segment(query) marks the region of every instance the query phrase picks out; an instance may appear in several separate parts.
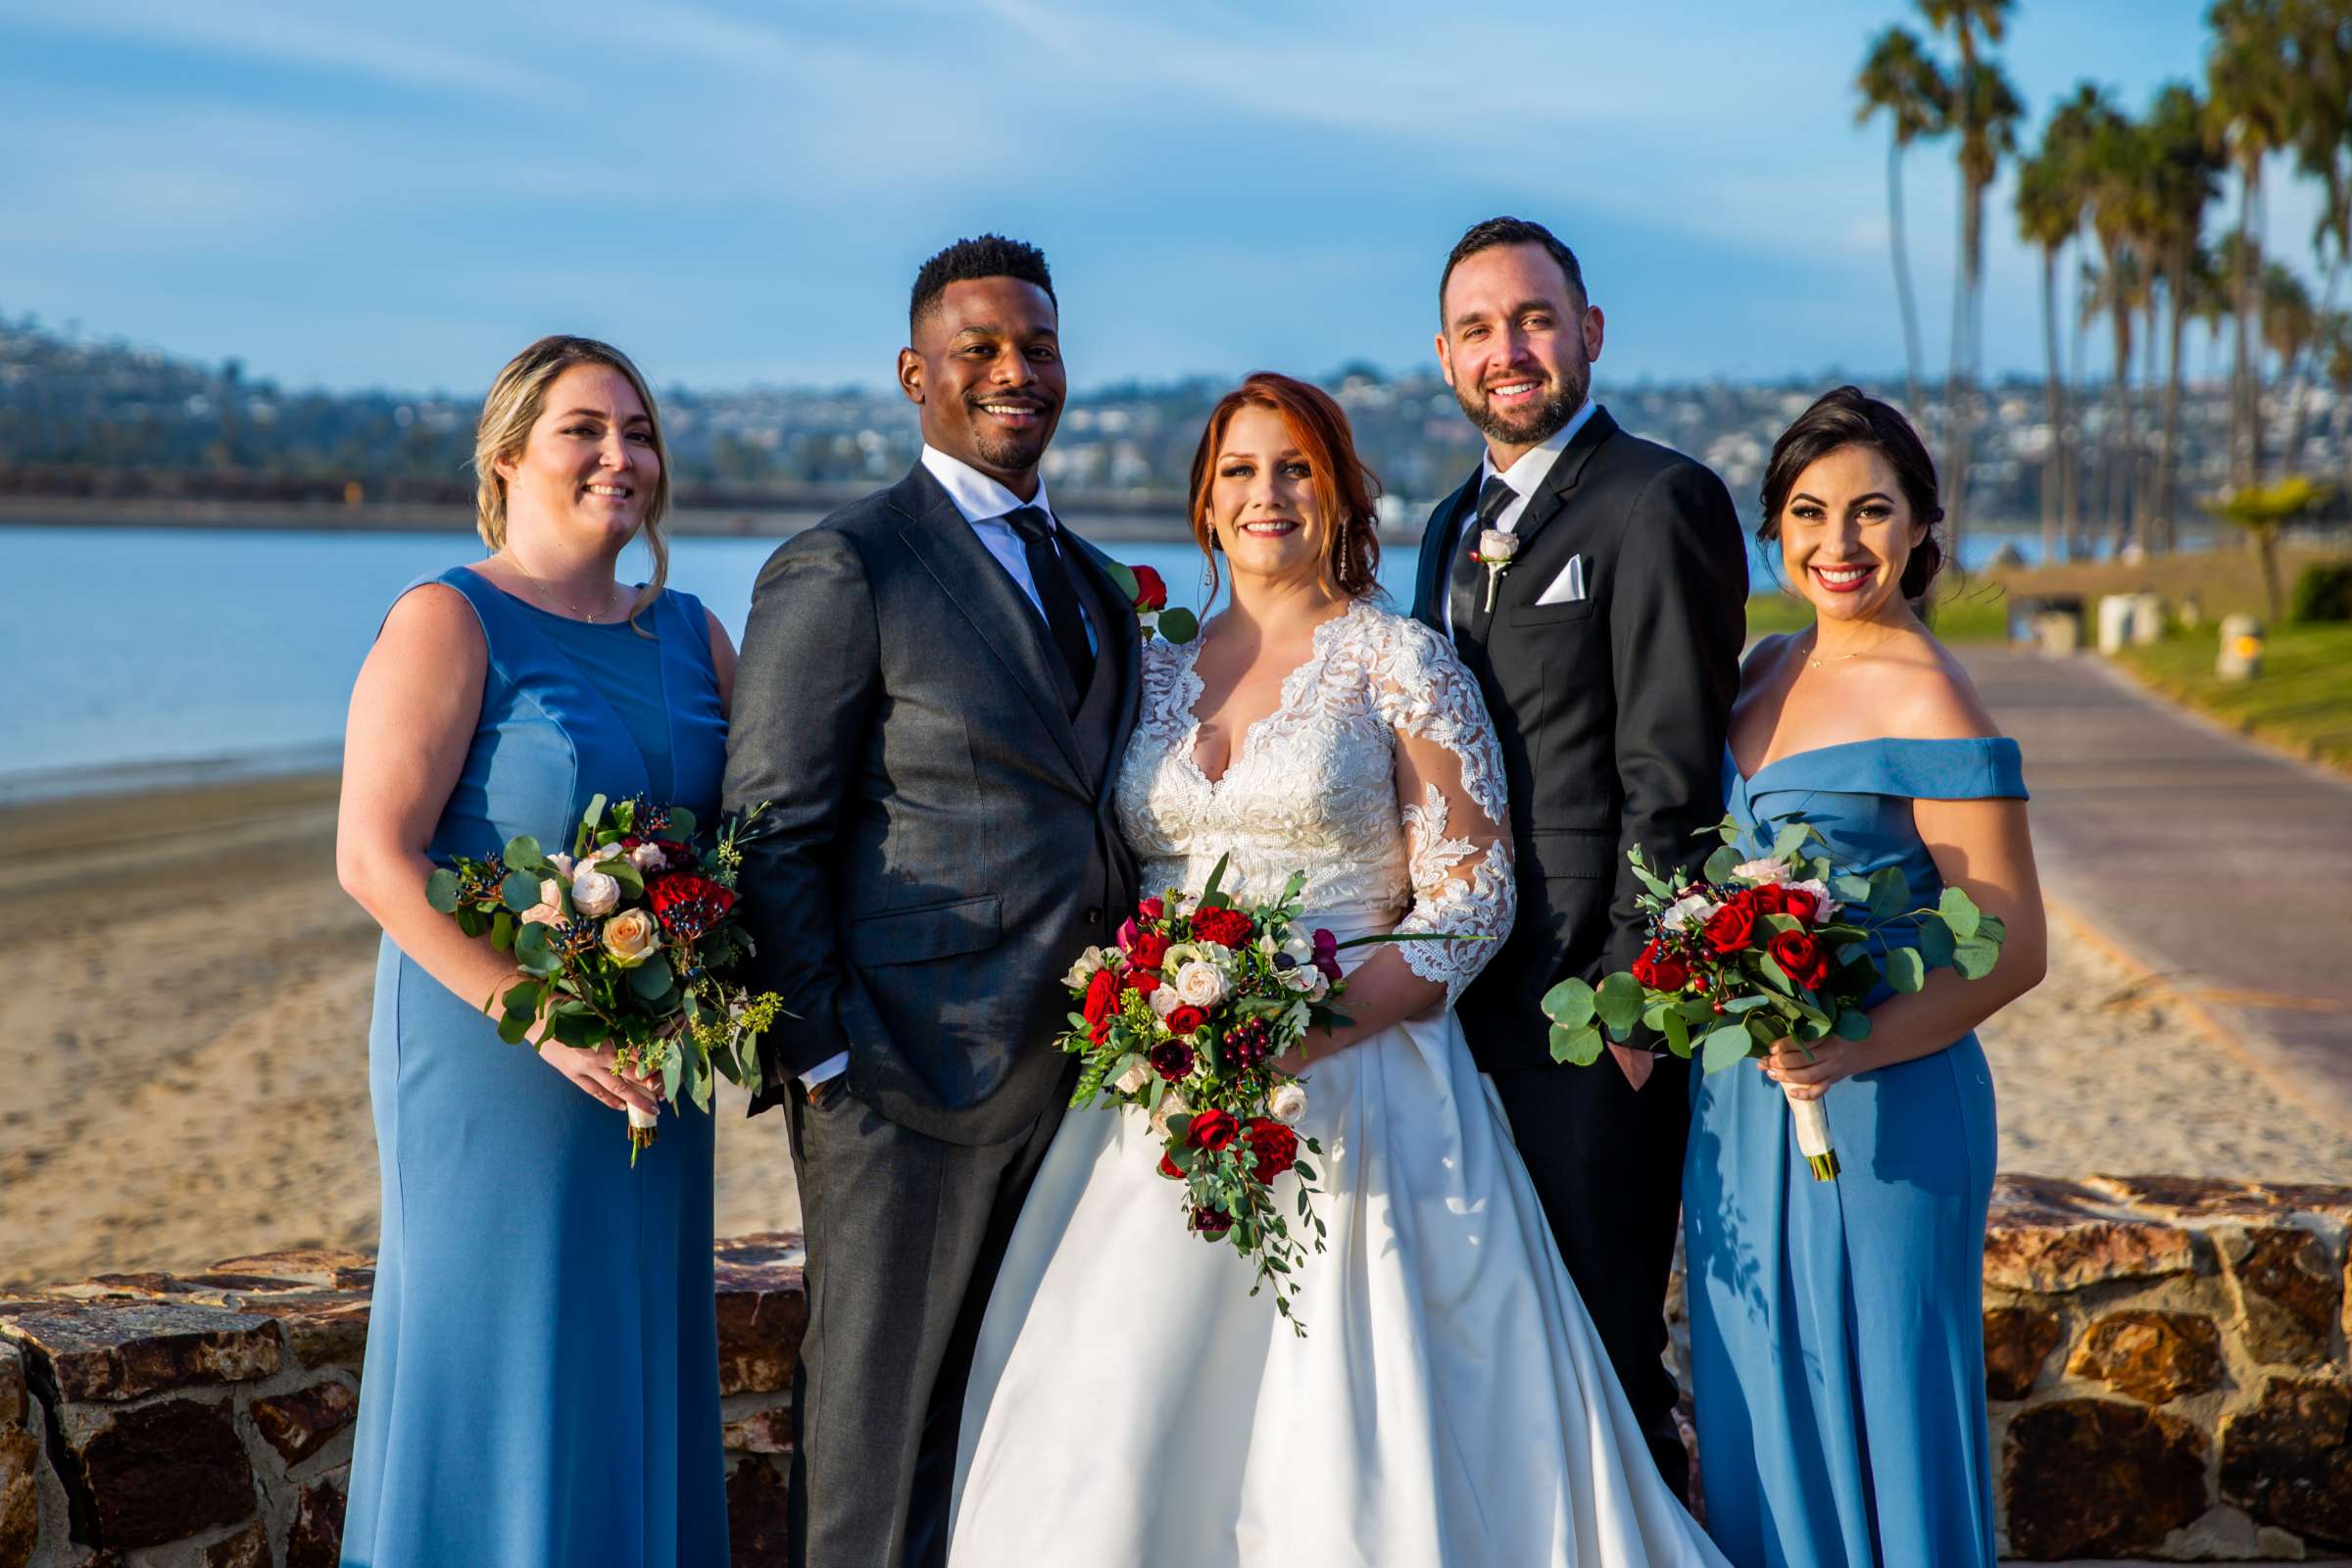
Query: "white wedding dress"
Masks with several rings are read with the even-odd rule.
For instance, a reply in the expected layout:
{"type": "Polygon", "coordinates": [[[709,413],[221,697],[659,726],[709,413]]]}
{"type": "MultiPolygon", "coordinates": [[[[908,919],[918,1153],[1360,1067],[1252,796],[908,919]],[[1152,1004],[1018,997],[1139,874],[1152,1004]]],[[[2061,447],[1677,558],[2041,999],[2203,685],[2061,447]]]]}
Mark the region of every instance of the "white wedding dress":
{"type": "MultiPolygon", "coordinates": [[[[1378,945],[1344,956],[1405,965],[1447,988],[1446,1004],[1311,1064],[1304,1133],[1318,1139],[1328,1251],[1307,1254],[1296,1300],[1307,1337],[1296,1338],[1233,1248],[1190,1236],[1142,1115],[1103,1107],[1068,1112],[1023,1209],[982,1326],[960,1430],[951,1559],[956,1568],[1287,1568],[1719,1564],[1722,1559],[1660,1479],[1557,1252],[1493,1090],[1473,1064],[1449,1005],[1494,949],[1494,942],[1378,945]]],[[[1307,921],[1346,937],[1396,927],[1503,937],[1514,913],[1501,761],[1477,688],[1447,644],[1420,624],[1360,603],[1317,630],[1312,657],[1285,681],[1278,710],[1251,728],[1215,783],[1196,763],[1194,645],[1149,647],[1142,713],[1118,782],[1117,809],[1150,890],[1199,890],[1221,855],[1243,899],[1274,895],[1295,868],[1307,872],[1307,921]]]]}

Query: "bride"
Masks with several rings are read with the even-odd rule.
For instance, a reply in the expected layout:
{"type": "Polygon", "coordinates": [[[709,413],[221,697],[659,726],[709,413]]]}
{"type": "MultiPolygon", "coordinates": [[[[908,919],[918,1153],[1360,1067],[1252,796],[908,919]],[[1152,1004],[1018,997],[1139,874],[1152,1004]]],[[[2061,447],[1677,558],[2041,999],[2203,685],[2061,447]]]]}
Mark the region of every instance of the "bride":
{"type": "Polygon", "coordinates": [[[1308,873],[1305,923],[1348,937],[1384,929],[1454,932],[1487,940],[1373,945],[1348,980],[1348,1026],[1305,1041],[1306,1135],[1320,1139],[1327,1246],[1295,1275],[1306,1338],[1296,1339],[1238,1252],[1187,1234],[1146,1122],[1109,1109],[1070,1111],[1027,1200],[983,1321],[959,1437],[951,1558],[956,1564],[1284,1565],[1717,1564],[1722,1560],[1662,1483],[1557,1253],[1493,1091],[1472,1064],[1450,1006],[1511,925],[1513,898],[1501,763],[1475,683],[1435,633],[1371,604],[1377,552],[1367,482],[1340,407],[1311,385],[1260,372],[1219,402],[1193,464],[1191,515],[1203,550],[1231,565],[1234,602],[1189,645],[1151,644],[1142,711],[1118,780],[1117,808],[1148,891],[1198,891],[1221,855],[1242,896],[1271,896],[1295,869],[1308,873]]]}

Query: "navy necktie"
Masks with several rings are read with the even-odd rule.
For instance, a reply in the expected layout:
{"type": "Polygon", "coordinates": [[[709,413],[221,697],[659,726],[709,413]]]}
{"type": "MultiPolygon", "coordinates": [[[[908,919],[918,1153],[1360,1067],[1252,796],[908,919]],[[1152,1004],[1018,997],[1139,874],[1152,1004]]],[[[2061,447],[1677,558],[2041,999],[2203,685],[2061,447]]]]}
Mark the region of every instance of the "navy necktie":
{"type": "Polygon", "coordinates": [[[1003,515],[1022,541],[1026,562],[1054,643],[1071,679],[1074,692],[1082,696],[1088,688],[1094,663],[1079,600],[1068,564],[1056,546],[1050,516],[1042,508],[1024,506],[1003,515]]]}
{"type": "Polygon", "coordinates": [[[1474,560],[1483,530],[1496,526],[1497,520],[1516,499],[1516,491],[1499,475],[1491,475],[1482,484],[1474,519],[1463,531],[1448,576],[1449,624],[1457,638],[1471,625],[1485,599],[1484,590],[1488,567],[1474,560]]]}

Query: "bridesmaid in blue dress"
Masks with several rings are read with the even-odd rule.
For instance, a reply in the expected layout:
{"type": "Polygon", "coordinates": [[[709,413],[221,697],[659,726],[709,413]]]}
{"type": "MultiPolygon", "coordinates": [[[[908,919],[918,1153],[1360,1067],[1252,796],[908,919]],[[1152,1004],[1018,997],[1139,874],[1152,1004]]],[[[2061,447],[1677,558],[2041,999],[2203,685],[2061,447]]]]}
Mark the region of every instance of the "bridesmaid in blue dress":
{"type": "Polygon", "coordinates": [[[436,858],[484,852],[518,834],[564,842],[592,795],[644,795],[715,818],[734,654],[717,622],[690,596],[662,588],[664,455],[652,394],[623,355],[590,339],[547,338],[511,362],[488,394],[477,437],[480,531],[493,555],[419,580],[392,606],[357,682],[349,721],[338,842],[342,883],[384,927],[369,1046],[369,1077],[381,1169],[381,1238],[341,1559],[348,1568],[700,1568],[728,1561],[712,1291],[712,1127],[707,1114],[663,1111],[659,1140],[631,1169],[622,1112],[659,1103],[645,1082],[615,1073],[610,1052],[503,1045],[483,1004],[516,979],[511,960],[426,906],[422,886],[436,858]],[[658,565],[652,586],[634,590],[613,580],[616,557],[642,531],[658,565]]]}
{"type": "Polygon", "coordinates": [[[1995,1554],[1982,1333],[1982,1257],[1997,1143],[1993,1084],[1974,1028],[2042,978],[2045,931],[2016,743],[1997,735],[1963,670],[1913,613],[1940,565],[1935,470],[1923,444],[1899,412],[1847,386],[1821,398],[1778,442],[1766,474],[1761,538],[1778,543],[1788,582],[1816,609],[1812,629],[1760,642],[1745,662],[1723,775],[1745,854],[1764,854],[1780,827],[1801,820],[1819,831],[1835,863],[1860,873],[1899,865],[1920,907],[1955,884],[2007,924],[2006,948],[1993,973],[1973,983],[1943,968],[1915,996],[1876,991],[1868,1040],[1781,1046],[1769,1060],[1695,1079],[1684,1200],[1696,1420],[1708,1533],[1740,1568],[1990,1567],[1995,1554]],[[1824,1101],[1842,1174],[1817,1183],[1795,1147],[1784,1088],[1824,1101]]]}

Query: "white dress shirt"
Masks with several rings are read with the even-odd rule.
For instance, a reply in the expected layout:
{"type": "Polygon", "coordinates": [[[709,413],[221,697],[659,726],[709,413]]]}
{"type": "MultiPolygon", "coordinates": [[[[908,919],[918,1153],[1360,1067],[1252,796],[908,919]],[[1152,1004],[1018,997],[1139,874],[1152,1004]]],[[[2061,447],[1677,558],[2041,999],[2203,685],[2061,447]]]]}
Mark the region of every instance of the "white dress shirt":
{"type": "MultiPolygon", "coordinates": [[[[1565,450],[1598,407],[1589,395],[1566,424],[1545,441],[1525,453],[1499,474],[1516,496],[1491,525],[1478,522],[1475,501],[1454,543],[1456,548],[1467,548],[1474,538],[1472,530],[1486,525],[1515,534],[1516,524],[1565,450]]],[[[1490,449],[1482,457],[1478,490],[1483,491],[1487,479],[1497,475],[1490,449]]],[[[1442,612],[1448,636],[1453,631],[1449,591],[1442,593],[1442,612]]],[[[1447,573],[1440,579],[1442,591],[1450,583],[1450,555],[1447,573]]]]}
{"type": "MultiPolygon", "coordinates": [[[[1024,543],[1004,515],[1021,507],[1034,507],[1047,514],[1050,534],[1059,552],[1059,524],[1054,514],[1042,476],[1035,499],[1025,502],[994,478],[925,443],[920,453],[920,465],[943,486],[953,504],[993,558],[1003,566],[1043,621],[1047,616],[1027,561],[1024,543]]],[[[805,1088],[811,1089],[846,1070],[848,1054],[838,1053],[800,1077],[805,1088]]],[[[1080,605],[1090,647],[1100,652],[1099,636],[1080,605]]]]}

